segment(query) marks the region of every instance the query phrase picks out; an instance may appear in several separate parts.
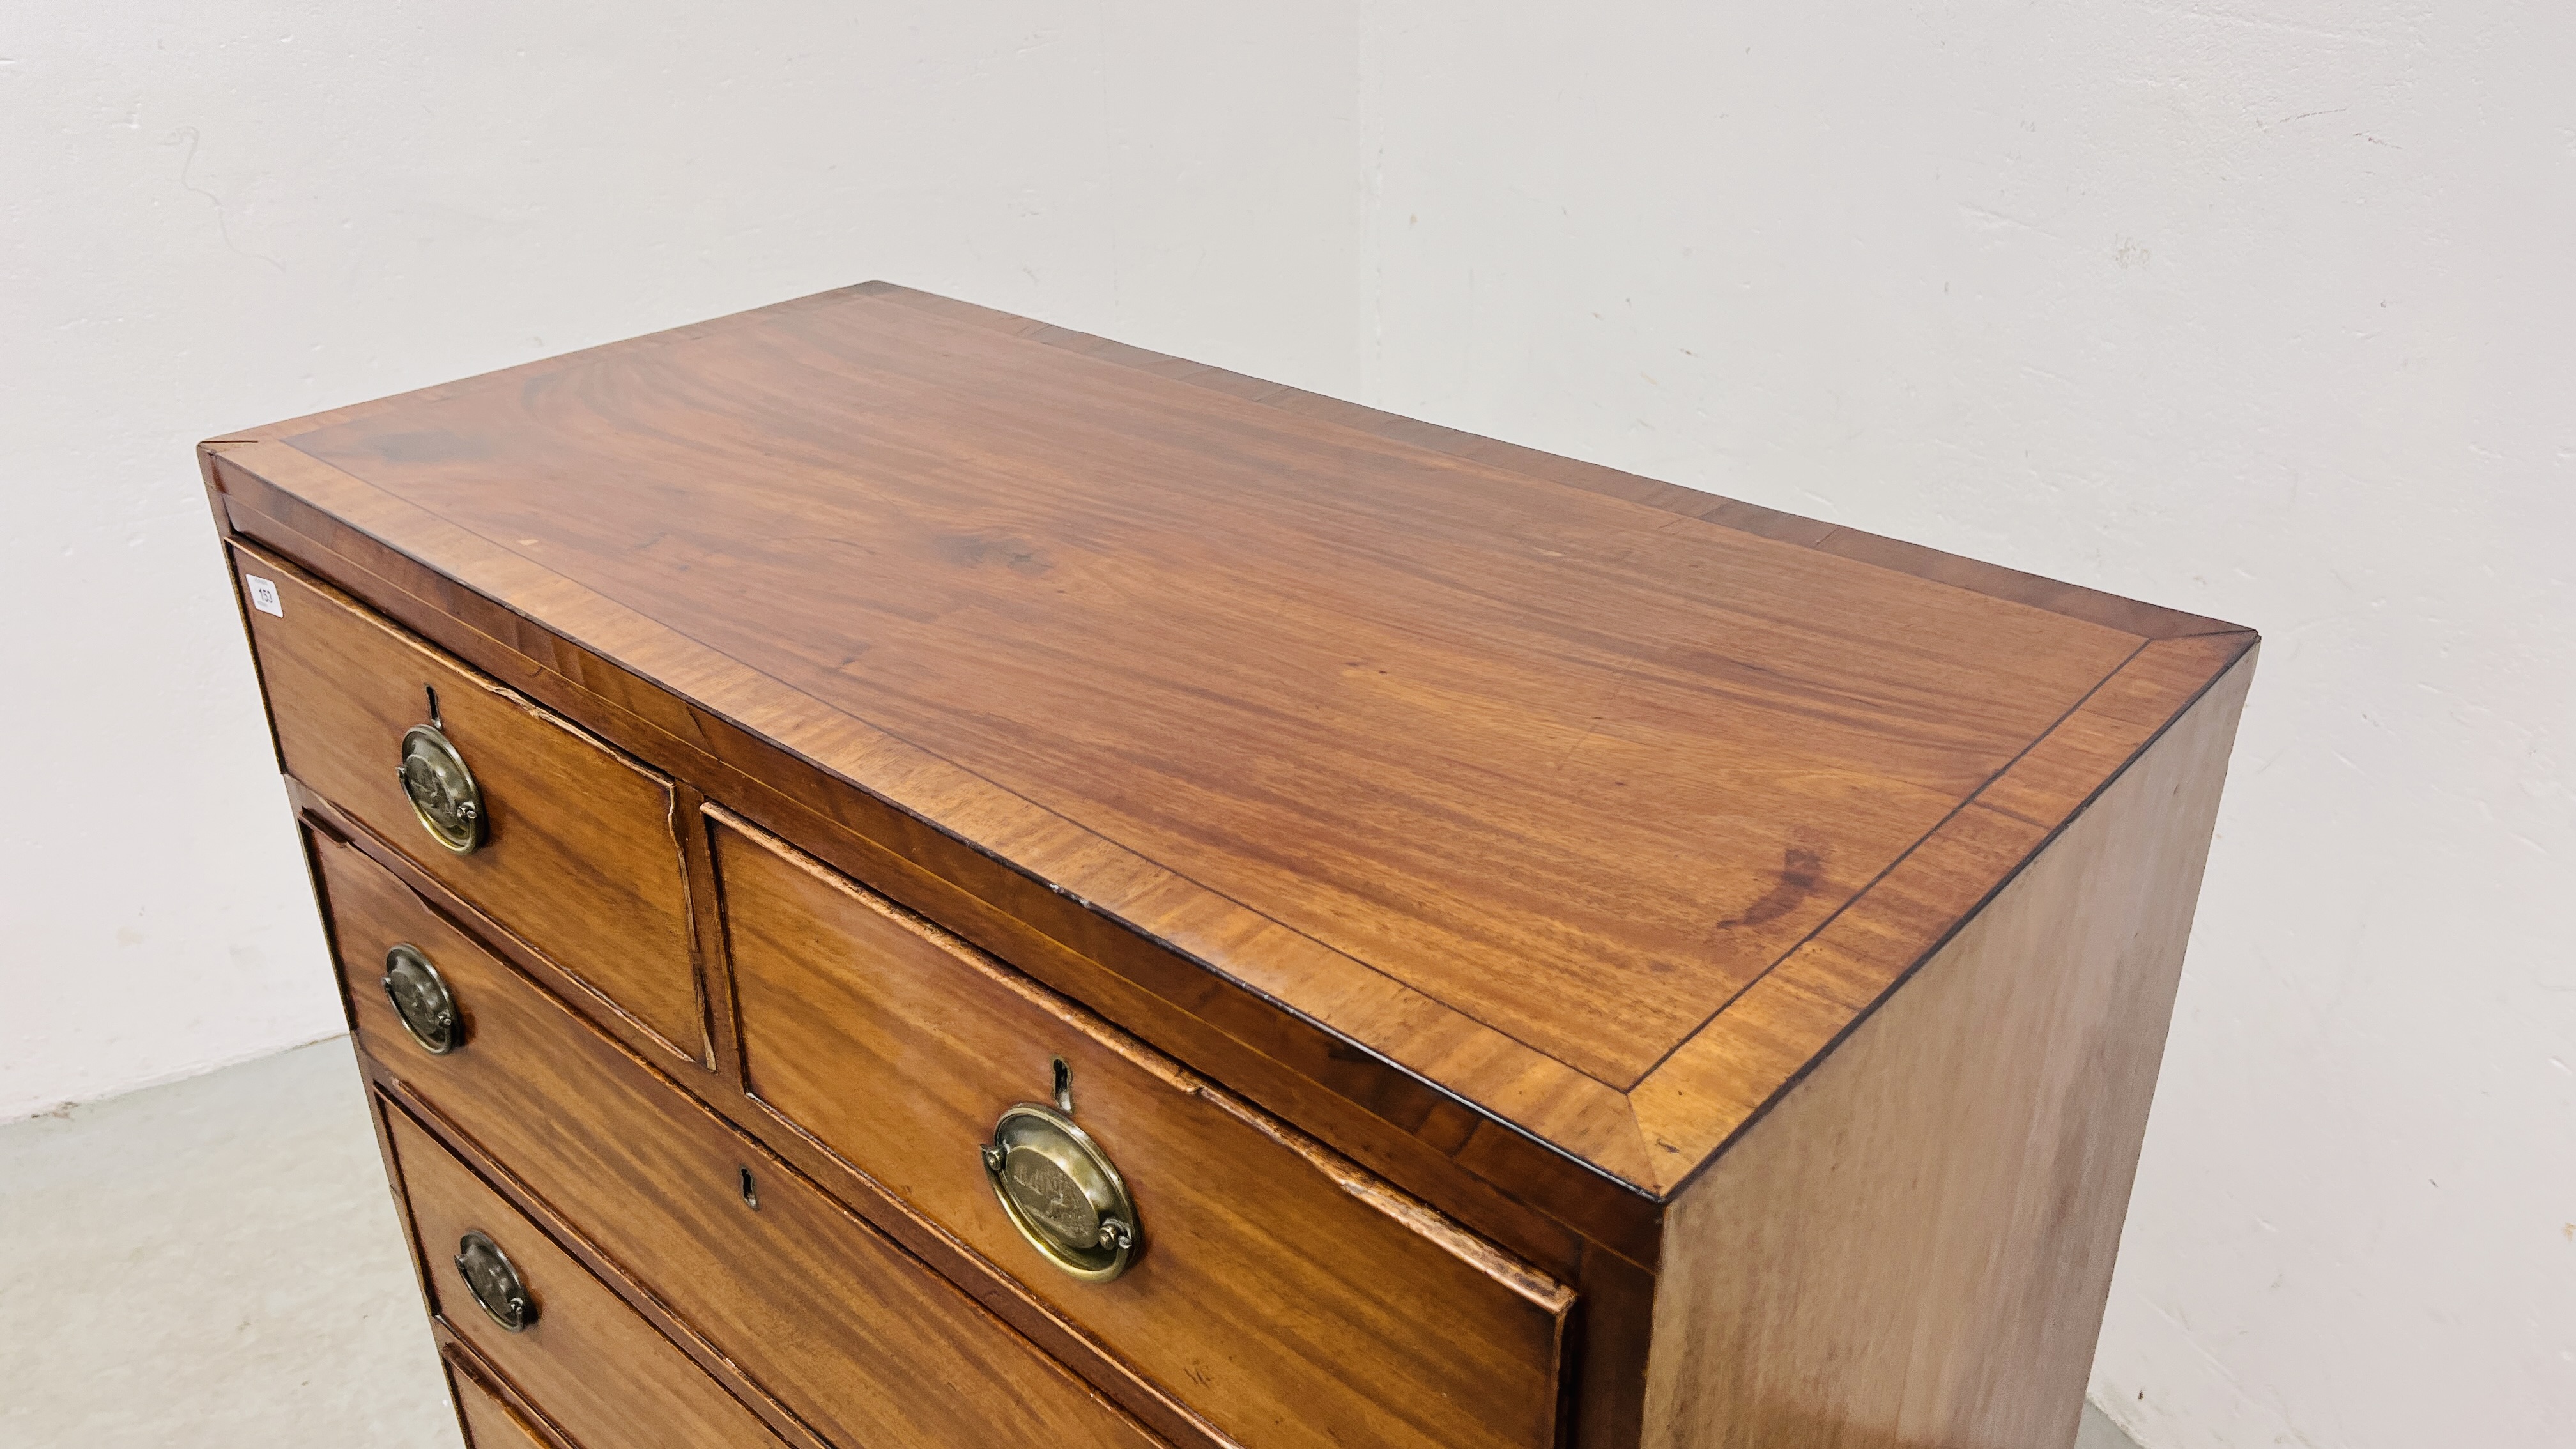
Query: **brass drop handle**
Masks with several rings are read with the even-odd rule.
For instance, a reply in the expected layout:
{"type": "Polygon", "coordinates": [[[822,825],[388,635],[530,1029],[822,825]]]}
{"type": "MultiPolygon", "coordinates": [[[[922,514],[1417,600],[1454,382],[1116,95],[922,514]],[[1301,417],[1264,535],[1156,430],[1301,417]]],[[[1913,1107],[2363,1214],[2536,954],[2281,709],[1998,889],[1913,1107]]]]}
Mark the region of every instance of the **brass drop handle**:
{"type": "Polygon", "coordinates": [[[416,946],[400,942],[386,952],[381,985],[408,1033],[423,1049],[436,1056],[452,1053],[464,1043],[463,1021],[453,993],[430,958],[416,946]]]}
{"type": "Polygon", "coordinates": [[[438,722],[412,726],[402,738],[397,777],[423,828],[445,849],[459,855],[472,853],[486,841],[487,821],[479,789],[470,768],[438,722]]]}
{"type": "Polygon", "coordinates": [[[1126,1184],[1102,1147],[1073,1121],[1069,1070],[1060,1058],[1056,1060],[1055,1104],[1017,1103],[1001,1112],[990,1141],[979,1146],[981,1162],[998,1203],[1022,1237],[1055,1267],[1083,1281],[1106,1282],[1126,1272],[1139,1245],[1138,1217],[1126,1184]]]}
{"type": "Polygon", "coordinates": [[[470,1230],[461,1237],[453,1264],[477,1303],[492,1320],[507,1332],[521,1333],[538,1319],[538,1309],[509,1259],[492,1239],[479,1230],[470,1230]]]}

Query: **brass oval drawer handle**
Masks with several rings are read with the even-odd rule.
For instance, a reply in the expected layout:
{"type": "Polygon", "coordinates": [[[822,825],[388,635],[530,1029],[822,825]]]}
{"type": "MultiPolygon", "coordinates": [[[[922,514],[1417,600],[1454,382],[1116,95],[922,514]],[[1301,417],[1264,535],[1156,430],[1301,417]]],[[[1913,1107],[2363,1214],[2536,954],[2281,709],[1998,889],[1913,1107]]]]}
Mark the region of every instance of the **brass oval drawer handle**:
{"type": "Polygon", "coordinates": [[[1058,1059],[1056,1105],[1020,1102],[1003,1111],[980,1154],[989,1183],[1004,1211],[1021,1235],[1054,1266],[1083,1281],[1106,1282],[1127,1271],[1138,1245],[1138,1216],[1124,1180],[1102,1148],[1072,1120],[1069,1072],[1058,1059]]]}
{"type": "Polygon", "coordinates": [[[463,1043],[463,1024],[452,990],[426,954],[410,943],[400,943],[387,950],[381,985],[410,1036],[427,1052],[438,1056],[456,1051],[463,1043]]]}
{"type": "Polygon", "coordinates": [[[470,853],[484,843],[487,825],[478,786],[460,753],[436,723],[413,726],[403,735],[398,773],[401,785],[424,829],[444,848],[459,855],[470,853]]]}
{"type": "Polygon", "coordinates": [[[538,1320],[538,1306],[528,1295],[518,1273],[497,1244],[480,1230],[470,1230],[461,1237],[453,1264],[479,1306],[504,1330],[518,1334],[538,1320]]]}

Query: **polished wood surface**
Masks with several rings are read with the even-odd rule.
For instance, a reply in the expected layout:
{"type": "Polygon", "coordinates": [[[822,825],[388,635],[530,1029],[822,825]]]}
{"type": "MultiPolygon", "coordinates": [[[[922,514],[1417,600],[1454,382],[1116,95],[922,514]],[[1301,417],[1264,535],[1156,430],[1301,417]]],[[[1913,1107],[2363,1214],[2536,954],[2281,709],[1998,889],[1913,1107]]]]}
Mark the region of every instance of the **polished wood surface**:
{"type": "Polygon", "coordinates": [[[780,1441],[677,1348],[397,1107],[379,1098],[376,1105],[391,1136],[416,1253],[435,1314],[484,1361],[537,1403],[573,1442],[594,1449],[781,1449],[780,1441]],[[539,1309],[536,1321],[519,1333],[506,1332],[482,1312],[449,1263],[467,1231],[482,1231],[507,1255],[539,1309]]]}
{"type": "Polygon", "coordinates": [[[1655,1449],[1869,1449],[1910,1444],[1982,1449],[2064,1449],[2074,1436],[2237,717],[2253,667],[2244,658],[1894,997],[1681,1196],[1668,1221],[1643,1442],[1655,1449]]]}
{"type": "Polygon", "coordinates": [[[1630,507],[1467,467],[1477,508],[1462,510],[1459,483],[1392,451],[1324,447],[1270,413],[891,305],[862,303],[569,367],[553,387],[476,392],[296,436],[291,445],[532,558],[752,668],[1602,1081],[1623,1088],[2047,727],[2135,648],[2127,635],[1630,507]]]}
{"type": "MultiPolygon", "coordinates": [[[[1121,1358],[1077,1328],[938,1224],[729,1084],[687,1073],[689,1090],[736,1126],[757,1132],[763,1145],[990,1311],[1179,1449],[1228,1449],[1229,1443],[1193,1411],[1138,1374],[1121,1358]]],[[[551,971],[544,959],[516,945],[467,905],[317,795],[290,778],[287,790],[302,817],[318,880],[322,852],[347,847],[391,875],[429,910],[562,999],[578,996],[574,986],[551,971]]],[[[616,1265],[596,1262],[577,1229],[540,1204],[517,1200],[604,1277],[627,1282],[616,1265]]],[[[507,1182],[508,1168],[483,1156],[479,1146],[450,1139],[450,1145],[488,1177],[507,1182]]],[[[685,1328],[666,1321],[665,1307],[648,1299],[636,1305],[648,1320],[687,1342],[696,1342],[685,1328]]],[[[394,1097],[434,1119],[379,1063],[376,1075],[394,1097]]],[[[819,1442],[774,1421],[773,1427],[800,1449],[818,1449],[819,1442]]],[[[395,1180],[390,1140],[380,1132],[389,1180],[395,1180]]],[[[731,1385],[723,1365],[710,1369],[731,1385]]],[[[711,880],[706,899],[716,899],[711,880]]]]}
{"type": "MultiPolygon", "coordinates": [[[[479,1181],[791,1449],[1036,1440],[1244,1449],[1301,1444],[2040,1446],[2073,1422],[2253,635],[2227,625],[1429,425],[926,294],[872,284],[213,440],[200,453],[219,529],[287,598],[286,619],[244,611],[373,1083],[410,1134],[479,1181]],[[1078,1114],[1119,1156],[1143,1204],[1145,1252],[1124,1280],[1082,1286],[1048,1268],[1004,1224],[972,1151],[1005,1101],[1042,1097],[1053,1053],[1074,1063],[1078,1114]],[[432,682],[516,852],[454,859],[427,845],[391,777],[393,746],[432,682]],[[467,1048],[437,1059],[411,1045],[372,983],[392,939],[428,946],[466,996],[467,1048]]],[[[551,1411],[442,1326],[443,1349],[543,1438],[551,1411]]]]}
{"type": "MultiPolygon", "coordinates": [[[[520,621],[493,634],[618,695],[592,659],[671,697],[635,711],[761,775],[710,722],[741,729],[973,854],[1003,860],[1134,940],[1073,951],[1142,995],[1132,1014],[1274,1013],[1275,1034],[1228,1019],[1191,1063],[1236,1081],[1285,1067],[1271,1106],[1312,1084],[1372,1113],[1599,1241],[1645,1226],[1578,1184],[1551,1185],[1521,1141],[1549,1144],[1652,1202],[1677,1189],[1876,1001],[1761,984],[1836,929],[1909,966],[1931,950],[2106,779],[2023,767],[2139,674],[2169,720],[2249,637],[2221,626],[1748,509],[1682,509],[1666,489],[1378,418],[894,289],[869,286],[210,444],[210,472],[246,530],[351,531],[458,581],[520,621]],[[1986,879],[1961,905],[1904,890],[1909,863],[1943,876],[1970,857],[1986,879]],[[1455,1127],[1364,1096],[1426,1084],[1466,1113],[1455,1127]],[[2019,770],[2030,808],[2006,830],[1971,807],[2019,770]],[[1395,1073],[1301,1054],[1296,1032],[1318,1028],[1395,1073]],[[1140,959],[1157,949],[1211,984],[1204,992],[1140,959]]],[[[989,905],[1015,886],[934,865],[927,871],[989,905]]]]}
{"type": "MultiPolygon", "coordinates": [[[[1661,1208],[1655,1199],[1483,1111],[1465,1098],[1203,966],[832,772],[783,750],[742,725],[701,711],[600,652],[433,571],[369,533],[242,466],[246,461],[397,536],[417,518],[360,485],[293,450],[256,443],[213,443],[203,455],[223,526],[352,587],[418,633],[568,716],[681,774],[708,794],[808,848],[1232,1084],[1535,1260],[1574,1274],[1597,1247],[1647,1266],[1658,1250],[1661,1208]]],[[[1624,1117],[1587,1098],[1557,1115],[1567,1131],[1615,1145],[1634,1133],[1624,1117]]]]}
{"type": "MultiPolygon", "coordinates": [[[[2153,638],[2233,631],[2237,626],[1973,559],[1426,422],[949,298],[879,282],[855,288],[946,319],[992,330],[1417,448],[1714,523],[1731,529],[2153,638]]],[[[385,399],[280,425],[279,434],[368,415],[397,401],[385,399]]]]}
{"type": "Polygon", "coordinates": [[[1638,1120],[1672,1165],[1667,1194],[1679,1188],[1881,1003],[1924,961],[1926,945],[1945,942],[1968,922],[2111,781],[2117,779],[2216,679],[2251,653],[2255,636],[2234,632],[2149,641],[2108,680],[1847,909],[1810,937],[1663,1064],[1630,1098],[1638,1120]]]}
{"type": "Polygon", "coordinates": [[[671,783],[407,636],[289,566],[236,545],[235,573],[273,582],[283,612],[247,611],[285,767],[472,902],[502,904],[512,930],[601,995],[675,1054],[703,1062],[707,1046],[671,783]],[[489,837],[478,850],[459,857],[440,846],[420,824],[396,775],[403,733],[427,720],[433,690],[446,734],[464,756],[483,794],[489,837]]]}
{"type": "Polygon", "coordinates": [[[1558,1372],[1573,1294],[1084,1011],[773,839],[721,815],[712,822],[750,1094],[952,1231],[1240,1441],[1260,1445],[1546,1446],[1556,1441],[1558,1372]],[[1007,1222],[973,1153],[1005,1106],[1048,1097],[1055,1057],[1070,1065],[1077,1121],[1109,1150],[1136,1197],[1147,1246],[1134,1268],[1110,1284],[1081,1283],[1052,1268],[1007,1222]]]}
{"type": "MultiPolygon", "coordinates": [[[[944,833],[730,723],[693,710],[601,656],[440,578],[361,532],[224,462],[226,453],[209,456],[231,491],[220,496],[221,518],[271,547],[332,574],[429,640],[681,777],[683,781],[945,925],[1300,1125],[1530,1260],[1565,1278],[1650,1268],[1659,1249],[1661,1204],[1481,1112],[1447,1092],[1235,982],[1206,971],[944,833]]],[[[289,777],[301,808],[331,808],[289,777]]],[[[549,962],[519,959],[551,982],[549,962]]]]}
{"type": "Polygon", "coordinates": [[[1161,1442],[787,1166],[691,1100],[657,1072],[477,946],[356,849],[317,836],[314,842],[361,1048],[408,1096],[497,1164],[672,1316],[668,1327],[701,1345],[701,1364],[727,1366],[828,1442],[982,1446],[1015,1441],[1136,1448],[1161,1442]],[[431,1056],[411,1041],[374,979],[383,950],[398,940],[421,947],[449,981],[466,1018],[465,1045],[449,1056],[431,1056]],[[756,1176],[758,1206],[745,1203],[739,1181],[746,1168],[756,1176]]]}

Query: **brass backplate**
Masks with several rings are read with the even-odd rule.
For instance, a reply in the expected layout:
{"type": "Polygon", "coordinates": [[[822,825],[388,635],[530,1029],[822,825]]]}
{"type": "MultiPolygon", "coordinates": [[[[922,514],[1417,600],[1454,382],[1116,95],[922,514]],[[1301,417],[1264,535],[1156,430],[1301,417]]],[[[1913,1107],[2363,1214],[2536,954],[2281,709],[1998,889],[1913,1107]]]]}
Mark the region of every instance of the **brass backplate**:
{"type": "Polygon", "coordinates": [[[482,1231],[469,1231],[460,1238],[454,1266],[478,1304],[497,1325],[512,1333],[521,1332],[536,1321],[538,1310],[513,1265],[495,1242],[482,1231]]]}
{"type": "Polygon", "coordinates": [[[1131,1264],[1139,1243],[1138,1218],[1125,1182],[1100,1146],[1057,1107],[1023,1102],[1006,1109],[997,1121],[991,1142],[981,1148],[986,1174],[998,1201],[1020,1234],[1054,1266],[1084,1281],[1105,1282],[1119,1276],[1131,1264]]]}
{"type": "Polygon", "coordinates": [[[410,727],[402,739],[398,771],[401,784],[422,825],[443,848],[458,854],[469,854],[485,841],[486,819],[479,787],[460,753],[436,724],[410,727]]]}
{"type": "Polygon", "coordinates": [[[410,943],[399,943],[387,951],[381,985],[409,1034],[425,1051],[439,1055],[451,1053],[463,1044],[463,1022],[451,989],[426,954],[410,943]]]}

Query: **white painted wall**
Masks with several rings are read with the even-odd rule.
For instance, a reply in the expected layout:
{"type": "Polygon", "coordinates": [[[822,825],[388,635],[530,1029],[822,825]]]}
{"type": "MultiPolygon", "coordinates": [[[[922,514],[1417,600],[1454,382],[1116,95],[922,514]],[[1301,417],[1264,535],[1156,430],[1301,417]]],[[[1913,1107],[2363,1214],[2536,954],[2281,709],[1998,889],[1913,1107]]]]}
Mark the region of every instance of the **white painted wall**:
{"type": "Polygon", "coordinates": [[[2156,1449],[2564,1445],[2576,1409],[2576,947],[2570,944],[2576,637],[2576,9],[2550,0],[2130,0],[2117,4],[1518,4],[827,6],[426,7],[392,16],[239,0],[123,11],[23,0],[0,19],[0,421],[16,623],[1,657],[0,757],[38,762],[1,829],[0,1115],[208,1065],[332,1029],[312,927],[185,449],[194,436],[878,275],[1457,424],[2262,627],[2267,636],[2096,1374],[2096,1394],[2156,1449]]]}
{"type": "Polygon", "coordinates": [[[316,927],[190,449],[203,436],[881,275],[1185,351],[1248,355],[1287,379],[1351,390],[1361,188],[1348,116],[1357,62],[1347,8],[1221,15],[1182,3],[918,5],[670,4],[346,6],[287,0],[116,5],[16,0],[0,15],[0,555],[12,604],[0,643],[0,756],[14,774],[0,828],[0,1120],[241,1059],[339,1029],[316,927]]]}
{"type": "Polygon", "coordinates": [[[2266,633],[2096,1372],[2096,1397],[2155,1449],[2576,1445],[2576,738],[2576,8],[2561,0],[2224,0],[2106,4],[1850,3],[1590,7],[1488,1],[1387,6],[1366,44],[1362,116],[1371,174],[1367,397],[1382,406],[2260,627],[2266,633]]]}

